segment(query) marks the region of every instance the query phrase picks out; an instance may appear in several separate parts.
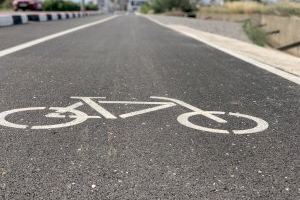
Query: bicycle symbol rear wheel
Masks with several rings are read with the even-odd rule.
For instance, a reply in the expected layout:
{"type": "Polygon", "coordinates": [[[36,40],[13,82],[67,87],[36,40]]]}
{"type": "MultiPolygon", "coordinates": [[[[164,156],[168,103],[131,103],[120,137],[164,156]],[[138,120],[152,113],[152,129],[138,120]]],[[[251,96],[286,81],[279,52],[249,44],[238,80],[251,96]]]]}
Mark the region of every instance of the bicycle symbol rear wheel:
{"type": "MultiPolygon", "coordinates": [[[[33,129],[51,129],[67,127],[76,125],[82,123],[88,119],[89,117],[88,115],[78,110],[73,109],[66,111],[72,113],[73,114],[68,117],[73,120],[67,122],[58,124],[46,125],[29,126],[29,125],[18,124],[7,121],[6,118],[10,115],[21,112],[30,111],[46,110],[46,107],[31,107],[29,108],[25,108],[15,109],[7,111],[0,113],[0,125],[13,128],[24,129],[28,128],[33,129]]],[[[47,117],[52,118],[65,118],[66,116],[59,112],[53,112],[45,116],[47,117]]],[[[56,111],[60,109],[59,107],[51,108],[50,106],[49,110],[54,110],[56,111]]]]}

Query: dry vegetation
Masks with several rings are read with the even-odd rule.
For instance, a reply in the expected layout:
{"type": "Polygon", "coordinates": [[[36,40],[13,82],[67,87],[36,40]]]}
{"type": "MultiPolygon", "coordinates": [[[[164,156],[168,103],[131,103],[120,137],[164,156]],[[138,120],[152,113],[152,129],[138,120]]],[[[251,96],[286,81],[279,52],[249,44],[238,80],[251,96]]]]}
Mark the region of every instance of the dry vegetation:
{"type": "Polygon", "coordinates": [[[0,0],[0,11],[2,11],[11,10],[12,8],[12,0],[0,0]]]}
{"type": "Polygon", "coordinates": [[[259,3],[253,2],[229,2],[224,4],[224,6],[209,6],[211,7],[204,6],[200,7],[199,10],[200,12],[213,13],[218,13],[237,14],[269,14],[285,16],[300,16],[300,3],[286,3],[267,5],[259,3]]]}

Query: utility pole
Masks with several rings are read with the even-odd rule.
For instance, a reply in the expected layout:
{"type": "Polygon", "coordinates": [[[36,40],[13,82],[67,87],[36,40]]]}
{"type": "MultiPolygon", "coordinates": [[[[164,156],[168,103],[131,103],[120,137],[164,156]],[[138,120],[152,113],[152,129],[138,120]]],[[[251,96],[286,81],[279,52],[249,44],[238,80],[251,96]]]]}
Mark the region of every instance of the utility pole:
{"type": "Polygon", "coordinates": [[[104,8],[103,9],[105,13],[108,13],[109,12],[110,4],[109,0],[104,0],[104,8]]]}
{"type": "Polygon", "coordinates": [[[101,11],[102,11],[102,0],[97,0],[98,10],[101,11]]]}
{"type": "Polygon", "coordinates": [[[85,0],[81,0],[81,7],[80,5],[81,9],[80,9],[82,12],[85,11],[85,0]]]}

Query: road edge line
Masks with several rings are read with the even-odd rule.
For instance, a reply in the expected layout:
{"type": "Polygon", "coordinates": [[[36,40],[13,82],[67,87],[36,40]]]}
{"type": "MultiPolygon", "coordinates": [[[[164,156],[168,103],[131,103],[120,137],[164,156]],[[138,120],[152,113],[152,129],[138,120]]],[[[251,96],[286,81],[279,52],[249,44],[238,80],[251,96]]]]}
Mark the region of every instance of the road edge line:
{"type": "Polygon", "coordinates": [[[270,65],[263,63],[259,61],[240,54],[219,46],[201,38],[193,34],[191,34],[187,32],[178,30],[168,25],[162,23],[150,17],[142,15],[139,15],[159,25],[177,32],[201,42],[206,44],[212,47],[230,55],[244,61],[253,65],[260,68],[277,75],[283,78],[299,85],[300,85],[300,77],[297,76],[270,65]]]}
{"type": "Polygon", "coordinates": [[[120,16],[116,15],[114,16],[106,17],[106,18],[96,21],[83,25],[79,26],[69,29],[56,33],[37,39],[18,45],[0,51],[0,58],[5,56],[16,52],[22,50],[36,45],[53,39],[78,31],[82,29],[97,25],[113,19],[120,16]]]}

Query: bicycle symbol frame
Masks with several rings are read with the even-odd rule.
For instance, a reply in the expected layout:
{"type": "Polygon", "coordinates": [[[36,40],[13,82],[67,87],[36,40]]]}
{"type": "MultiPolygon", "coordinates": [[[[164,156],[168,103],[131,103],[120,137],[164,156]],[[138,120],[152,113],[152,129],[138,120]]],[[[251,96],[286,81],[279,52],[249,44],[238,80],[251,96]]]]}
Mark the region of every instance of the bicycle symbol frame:
{"type": "Polygon", "coordinates": [[[33,107],[16,109],[5,111],[0,113],[0,125],[13,128],[24,129],[28,128],[33,129],[54,129],[68,127],[83,123],[84,122],[89,119],[98,119],[103,118],[112,120],[119,118],[125,119],[131,117],[177,106],[182,106],[192,111],[181,114],[177,117],[177,121],[181,124],[189,128],[206,132],[228,134],[232,133],[235,134],[245,134],[262,132],[267,129],[269,125],[265,120],[249,115],[229,112],[228,115],[239,118],[245,118],[255,122],[256,126],[252,128],[240,130],[234,130],[230,131],[222,129],[218,129],[202,126],[192,123],[188,118],[199,115],[206,117],[218,123],[224,124],[228,122],[217,115],[223,115],[226,113],[222,111],[207,111],[203,110],[177,99],[165,97],[152,96],[149,98],[156,100],[161,100],[159,101],[107,101],[105,97],[69,97],[80,101],[66,107],[50,107],[51,112],[44,116],[48,118],[66,118],[66,113],[73,113],[69,117],[72,121],[59,124],[30,126],[29,125],[17,124],[6,120],[7,116],[21,112],[30,111],[45,110],[47,107],[33,107]],[[131,112],[119,115],[118,117],[103,107],[102,104],[122,104],[126,105],[130,104],[141,105],[153,105],[153,107],[131,112]],[[77,109],[86,104],[96,111],[101,116],[90,116],[77,109]]]}

